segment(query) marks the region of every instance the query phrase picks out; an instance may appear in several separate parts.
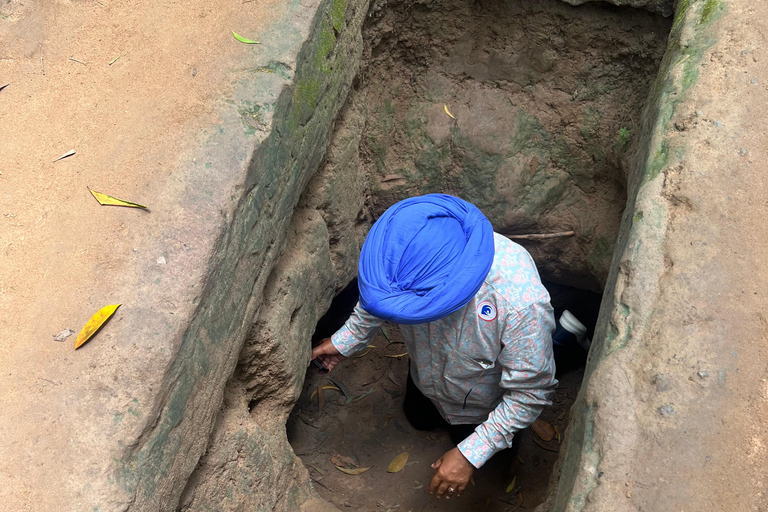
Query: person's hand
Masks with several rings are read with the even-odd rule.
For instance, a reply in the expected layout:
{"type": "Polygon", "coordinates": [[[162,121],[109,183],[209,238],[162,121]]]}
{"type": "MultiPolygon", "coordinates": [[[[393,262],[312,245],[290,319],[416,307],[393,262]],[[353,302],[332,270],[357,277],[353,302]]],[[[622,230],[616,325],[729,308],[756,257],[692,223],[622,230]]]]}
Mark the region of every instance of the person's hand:
{"type": "Polygon", "coordinates": [[[312,359],[316,359],[329,371],[332,369],[340,362],[347,358],[340,353],[331,342],[331,338],[326,338],[320,341],[322,342],[312,349],[312,359]]]}
{"type": "Polygon", "coordinates": [[[431,494],[437,494],[437,499],[445,495],[447,500],[453,496],[461,496],[469,482],[474,471],[474,467],[471,464],[457,448],[454,448],[447,452],[431,466],[437,470],[433,478],[430,483],[429,490],[431,494]]]}

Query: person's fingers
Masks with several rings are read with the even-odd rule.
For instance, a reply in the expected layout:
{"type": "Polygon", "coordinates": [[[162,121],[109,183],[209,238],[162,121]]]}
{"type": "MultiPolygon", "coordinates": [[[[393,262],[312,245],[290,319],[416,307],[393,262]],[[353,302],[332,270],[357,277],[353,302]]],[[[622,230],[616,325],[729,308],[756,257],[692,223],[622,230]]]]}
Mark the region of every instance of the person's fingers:
{"type": "Polygon", "coordinates": [[[433,494],[437,491],[442,481],[439,475],[436,473],[433,477],[430,483],[429,487],[429,491],[432,495],[433,494]]]}
{"type": "MultiPolygon", "coordinates": [[[[446,481],[442,481],[440,484],[436,493],[437,498],[440,498],[448,492],[448,489],[452,486],[446,481]]],[[[450,494],[447,494],[448,497],[450,497],[450,494]]]]}
{"type": "Polygon", "coordinates": [[[441,457],[435,462],[430,466],[434,469],[438,469],[441,466],[442,462],[442,457],[441,457]]]}
{"type": "Polygon", "coordinates": [[[456,496],[459,497],[463,494],[463,493],[467,486],[465,485],[459,485],[458,487],[457,485],[456,496]]]}
{"type": "Polygon", "coordinates": [[[333,344],[330,338],[326,338],[320,341],[322,342],[312,349],[312,358],[315,359],[322,355],[338,356],[340,353],[333,344]]]}

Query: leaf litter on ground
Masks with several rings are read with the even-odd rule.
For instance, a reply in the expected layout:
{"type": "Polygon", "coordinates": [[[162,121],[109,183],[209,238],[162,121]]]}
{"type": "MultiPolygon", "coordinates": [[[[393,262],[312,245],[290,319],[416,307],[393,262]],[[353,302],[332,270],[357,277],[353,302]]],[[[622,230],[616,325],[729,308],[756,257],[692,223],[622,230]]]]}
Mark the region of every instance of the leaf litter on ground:
{"type": "Polygon", "coordinates": [[[384,357],[393,358],[399,358],[408,355],[408,353],[407,352],[403,352],[405,353],[389,355],[385,354],[384,357]]]}
{"type": "Polygon", "coordinates": [[[349,391],[347,387],[341,381],[331,378],[327,379],[331,382],[336,386],[337,386],[340,391],[344,396],[346,399],[349,395],[349,391]]]}
{"type": "Polygon", "coordinates": [[[68,337],[76,333],[75,332],[75,331],[71,329],[65,329],[53,336],[54,340],[54,341],[61,342],[65,341],[68,337]]]}
{"type": "Polygon", "coordinates": [[[76,154],[76,150],[75,149],[71,149],[59,157],[54,160],[53,162],[56,162],[65,158],[72,156],[76,154]]]}
{"type": "Polygon", "coordinates": [[[371,467],[357,468],[347,468],[339,466],[336,466],[337,469],[347,474],[352,475],[358,475],[367,471],[371,469],[371,467]]]}
{"type": "Polygon", "coordinates": [[[3,85],[0,85],[0,91],[1,91],[6,88],[6,87],[10,85],[10,83],[7,83],[3,85]]]}
{"type": "Polygon", "coordinates": [[[331,462],[336,466],[340,466],[349,468],[352,467],[359,467],[355,460],[349,457],[338,454],[334,454],[331,458],[331,462]]]}
{"type": "Polygon", "coordinates": [[[147,209],[147,207],[140,204],[122,200],[109,195],[98,192],[89,188],[89,190],[100,205],[107,206],[117,206],[134,208],[147,209]]]}
{"type": "Polygon", "coordinates": [[[543,420],[537,418],[532,425],[532,429],[538,437],[547,442],[551,441],[555,436],[555,430],[550,424],[543,420]]]}
{"type": "Polygon", "coordinates": [[[406,451],[399,454],[392,460],[387,469],[387,473],[396,473],[402,470],[405,466],[408,460],[409,456],[409,452],[406,451]]]}
{"type": "Polygon", "coordinates": [[[260,44],[258,41],[252,40],[244,37],[232,31],[233,36],[239,41],[246,44],[260,44]]]}
{"type": "Polygon", "coordinates": [[[77,349],[90,340],[114,314],[121,304],[115,304],[106,306],[97,311],[86,323],[76,338],[74,348],[77,349]]]}
{"type": "Polygon", "coordinates": [[[509,494],[513,489],[515,489],[516,480],[516,476],[515,476],[507,487],[505,491],[505,493],[509,494]]]}

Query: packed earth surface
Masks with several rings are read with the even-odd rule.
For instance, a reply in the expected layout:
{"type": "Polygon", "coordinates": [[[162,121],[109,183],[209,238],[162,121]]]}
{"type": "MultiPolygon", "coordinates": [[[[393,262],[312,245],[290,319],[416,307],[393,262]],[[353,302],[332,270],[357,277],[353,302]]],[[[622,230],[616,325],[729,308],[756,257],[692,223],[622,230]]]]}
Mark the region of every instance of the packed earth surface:
{"type": "Polygon", "coordinates": [[[578,512],[682,510],[768,511],[764,468],[768,465],[768,250],[766,154],[768,105],[768,3],[741,0],[616,0],[610,3],[548,0],[317,0],[156,3],[133,0],[0,0],[0,409],[0,502],[11,511],[394,511],[425,510],[578,512]],[[546,442],[524,430],[518,454],[502,453],[475,473],[475,482],[459,500],[439,501],[427,494],[432,464],[450,445],[445,432],[414,432],[401,412],[407,363],[396,326],[378,334],[371,349],[322,376],[309,365],[313,333],[339,293],[356,277],[360,247],[370,226],[387,207],[406,196],[430,192],[452,193],[478,204],[499,231],[525,246],[533,255],[558,307],[569,307],[590,326],[590,356],[565,374],[543,420],[557,426],[561,438],[546,442]],[[111,303],[120,308],[89,342],[75,351],[75,336],[97,310],[111,303]],[[90,189],[148,207],[100,206],[90,189]],[[406,450],[410,458],[399,472],[387,473],[389,462],[406,450]],[[371,467],[356,476],[340,471],[334,461],[349,469],[371,467]]]}

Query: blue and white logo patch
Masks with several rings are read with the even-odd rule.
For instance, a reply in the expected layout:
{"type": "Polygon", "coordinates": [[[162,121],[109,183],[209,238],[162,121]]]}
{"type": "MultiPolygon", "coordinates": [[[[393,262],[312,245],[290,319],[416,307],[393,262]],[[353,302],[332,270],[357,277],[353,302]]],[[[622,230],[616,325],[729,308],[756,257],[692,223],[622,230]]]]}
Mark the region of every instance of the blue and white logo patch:
{"type": "Polygon", "coordinates": [[[477,313],[480,318],[486,321],[491,321],[497,318],[497,311],[495,306],[491,302],[487,301],[483,301],[478,304],[477,309],[477,313]]]}

